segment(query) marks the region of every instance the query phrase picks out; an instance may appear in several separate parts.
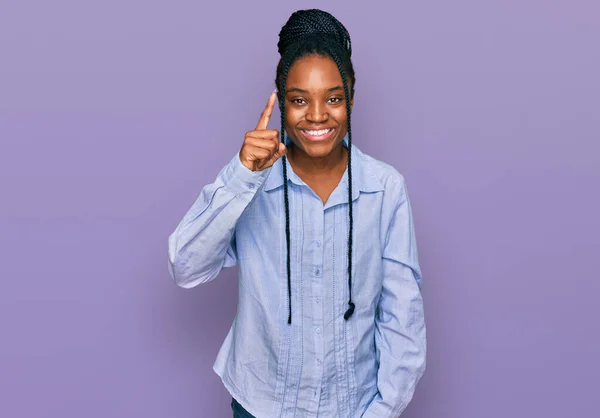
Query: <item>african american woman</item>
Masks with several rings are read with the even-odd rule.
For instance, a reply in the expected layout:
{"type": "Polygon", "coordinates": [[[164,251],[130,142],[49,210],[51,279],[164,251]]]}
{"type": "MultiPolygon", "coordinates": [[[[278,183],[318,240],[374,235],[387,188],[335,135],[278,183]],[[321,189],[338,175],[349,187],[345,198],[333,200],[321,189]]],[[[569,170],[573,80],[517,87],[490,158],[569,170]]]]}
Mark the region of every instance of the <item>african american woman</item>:
{"type": "Polygon", "coordinates": [[[223,268],[238,266],[239,297],[236,316],[213,366],[232,398],[233,417],[331,417],[396,418],[405,410],[426,367],[426,338],[421,281],[414,227],[405,179],[395,168],[360,151],[352,142],[351,118],[356,80],[351,58],[352,50],[349,32],[335,17],[324,11],[313,9],[294,12],[279,33],[278,49],[281,57],[276,70],[276,91],[271,95],[255,129],[247,132],[240,149],[211,184],[206,185],[169,238],[169,272],[177,284],[187,289],[215,279],[223,268]],[[276,103],[282,113],[280,130],[267,128],[276,103]]]}

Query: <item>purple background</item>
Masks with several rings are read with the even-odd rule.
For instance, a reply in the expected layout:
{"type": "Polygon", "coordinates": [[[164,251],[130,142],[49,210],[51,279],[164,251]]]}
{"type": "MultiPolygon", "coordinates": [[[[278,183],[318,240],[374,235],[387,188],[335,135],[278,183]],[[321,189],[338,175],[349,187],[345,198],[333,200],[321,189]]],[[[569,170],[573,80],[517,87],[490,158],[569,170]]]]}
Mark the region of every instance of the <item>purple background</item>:
{"type": "MultiPolygon", "coordinates": [[[[239,149],[245,132],[253,128],[273,86],[278,31],[295,8],[323,7],[338,17],[351,32],[358,80],[353,129],[355,144],[371,155],[394,165],[407,179],[415,217],[424,281],[429,348],[427,371],[405,416],[411,418],[597,417],[600,342],[599,327],[599,244],[600,8],[597,1],[474,1],[386,2],[386,6],[348,6],[348,2],[222,1],[218,2],[114,0],[104,2],[3,0],[0,6],[0,284],[0,417],[119,417],[230,417],[229,397],[210,368],[234,315],[236,303],[236,270],[226,271],[212,283],[188,291],[175,287],[167,272],[167,238],[203,187],[239,149]]],[[[276,113],[270,126],[278,128],[276,113]]]]}

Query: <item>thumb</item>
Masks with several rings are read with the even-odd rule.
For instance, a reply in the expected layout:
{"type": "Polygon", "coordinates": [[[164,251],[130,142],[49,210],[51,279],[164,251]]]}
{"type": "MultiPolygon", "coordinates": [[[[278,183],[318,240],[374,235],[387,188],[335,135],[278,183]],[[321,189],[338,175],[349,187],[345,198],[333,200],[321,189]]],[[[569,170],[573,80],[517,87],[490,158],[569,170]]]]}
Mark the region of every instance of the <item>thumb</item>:
{"type": "Polygon", "coordinates": [[[287,148],[284,143],[280,143],[279,146],[278,150],[272,154],[270,158],[263,160],[263,163],[256,168],[259,170],[263,170],[268,168],[272,166],[278,159],[287,154],[287,148]]]}
{"type": "Polygon", "coordinates": [[[287,148],[284,143],[280,143],[277,152],[274,153],[266,166],[269,167],[273,165],[278,159],[287,154],[287,148]]]}
{"type": "Polygon", "coordinates": [[[287,154],[287,148],[285,144],[284,143],[280,143],[279,145],[279,149],[277,155],[278,153],[278,158],[282,156],[287,154]]]}

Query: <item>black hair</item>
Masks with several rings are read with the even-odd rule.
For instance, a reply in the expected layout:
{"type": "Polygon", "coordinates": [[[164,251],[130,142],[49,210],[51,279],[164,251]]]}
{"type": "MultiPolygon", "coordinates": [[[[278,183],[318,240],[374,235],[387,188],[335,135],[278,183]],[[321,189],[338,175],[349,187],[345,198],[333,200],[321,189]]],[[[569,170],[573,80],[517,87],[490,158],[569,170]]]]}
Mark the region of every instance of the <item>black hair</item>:
{"type": "MultiPolygon", "coordinates": [[[[297,59],[311,55],[317,55],[331,58],[336,64],[340,72],[343,83],[347,115],[348,157],[348,203],[349,207],[348,268],[349,306],[344,315],[346,321],[353,315],[355,305],[352,300],[352,262],[353,230],[351,153],[352,142],[351,125],[351,100],[354,95],[355,75],[351,59],[352,50],[350,37],[348,31],[335,17],[328,13],[317,9],[295,11],[279,32],[278,50],[281,57],[277,67],[275,83],[278,91],[279,106],[281,113],[281,141],[285,143],[285,90],[288,73],[291,66],[297,59]]],[[[288,307],[289,305],[288,324],[291,324],[292,315],[291,300],[290,226],[286,157],[282,156],[286,229],[288,307]]]]}

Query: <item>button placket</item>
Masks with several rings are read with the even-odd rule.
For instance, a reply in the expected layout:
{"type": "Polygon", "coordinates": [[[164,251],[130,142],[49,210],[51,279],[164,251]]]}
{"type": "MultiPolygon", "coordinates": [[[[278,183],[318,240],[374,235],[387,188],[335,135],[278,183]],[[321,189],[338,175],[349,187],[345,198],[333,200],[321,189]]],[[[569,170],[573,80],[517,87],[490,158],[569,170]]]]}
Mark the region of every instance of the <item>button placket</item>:
{"type": "Polygon", "coordinates": [[[314,255],[312,272],[313,278],[314,306],[313,329],[313,333],[315,340],[315,351],[314,364],[318,372],[315,378],[315,389],[314,394],[317,405],[321,390],[321,385],[323,377],[324,342],[323,327],[324,322],[323,313],[323,308],[321,301],[324,284],[322,278],[324,274],[323,259],[323,241],[325,214],[323,209],[319,207],[319,212],[317,217],[318,221],[315,226],[313,240],[314,255]]]}

